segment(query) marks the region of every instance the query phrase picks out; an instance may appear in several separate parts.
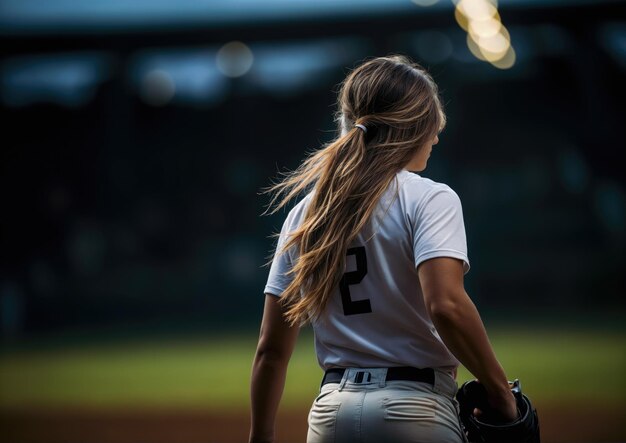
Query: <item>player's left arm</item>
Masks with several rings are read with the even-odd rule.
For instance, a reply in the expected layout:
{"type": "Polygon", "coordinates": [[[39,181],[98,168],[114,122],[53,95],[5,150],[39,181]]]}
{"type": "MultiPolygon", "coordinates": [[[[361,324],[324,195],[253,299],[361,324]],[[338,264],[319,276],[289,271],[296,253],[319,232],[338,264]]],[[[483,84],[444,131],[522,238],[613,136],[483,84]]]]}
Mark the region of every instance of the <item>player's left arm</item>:
{"type": "Polygon", "coordinates": [[[251,418],[250,443],[273,442],[275,418],[284,387],[288,363],[292,354],[299,332],[299,326],[290,326],[286,321],[283,315],[283,309],[279,302],[279,297],[266,293],[264,310],[258,345],[253,363],[251,381],[251,418]]]}

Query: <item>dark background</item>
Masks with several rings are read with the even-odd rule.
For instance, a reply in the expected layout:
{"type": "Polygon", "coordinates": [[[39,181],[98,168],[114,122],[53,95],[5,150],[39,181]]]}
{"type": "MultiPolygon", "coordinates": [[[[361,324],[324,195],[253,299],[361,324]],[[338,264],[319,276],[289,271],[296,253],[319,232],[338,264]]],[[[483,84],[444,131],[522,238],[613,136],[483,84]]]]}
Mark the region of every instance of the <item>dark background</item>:
{"type": "MultiPolygon", "coordinates": [[[[152,15],[130,8],[124,21],[85,6],[74,11],[63,1],[56,16],[40,3],[1,2],[0,118],[2,125],[0,200],[1,204],[0,327],[5,343],[49,334],[203,331],[257,328],[267,270],[262,266],[273,250],[270,235],[280,228],[285,213],[261,217],[269,198],[259,193],[280,170],[295,169],[306,153],[335,137],[333,117],[337,85],[364,57],[404,53],[426,66],[440,86],[449,121],[423,175],[448,184],[459,194],[463,203],[472,271],[466,277],[468,291],[488,320],[506,323],[553,322],[620,324],[625,317],[626,270],[625,109],[626,27],[624,1],[503,1],[498,8],[518,57],[514,67],[503,71],[473,57],[465,44],[465,33],[455,22],[452,3],[442,1],[429,8],[409,2],[337,2],[336,11],[322,1],[315,7],[283,2],[257,2],[248,9],[223,2],[208,3],[202,15],[186,1],[170,16],[163,1],[152,4],[152,15]],[[240,77],[227,77],[215,66],[221,47],[231,41],[243,41],[255,57],[249,70],[240,77]]],[[[245,57],[236,51],[229,59],[236,65],[245,57]]]]}

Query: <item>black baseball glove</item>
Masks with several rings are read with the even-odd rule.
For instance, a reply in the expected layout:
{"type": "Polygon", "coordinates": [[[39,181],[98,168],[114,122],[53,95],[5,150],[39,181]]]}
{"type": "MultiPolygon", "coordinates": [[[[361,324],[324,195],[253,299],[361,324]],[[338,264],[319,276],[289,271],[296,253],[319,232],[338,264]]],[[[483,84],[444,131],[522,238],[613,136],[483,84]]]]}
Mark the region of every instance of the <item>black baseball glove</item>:
{"type": "Polygon", "coordinates": [[[505,423],[498,422],[498,414],[489,405],[487,399],[487,393],[483,385],[476,380],[465,382],[458,391],[456,397],[460,407],[460,418],[468,439],[470,443],[540,443],[539,421],[536,409],[532,405],[528,397],[522,394],[519,379],[510,384],[512,391],[516,400],[519,413],[517,421],[505,423]],[[480,409],[484,413],[479,417],[474,416],[474,408],[480,409]]]}

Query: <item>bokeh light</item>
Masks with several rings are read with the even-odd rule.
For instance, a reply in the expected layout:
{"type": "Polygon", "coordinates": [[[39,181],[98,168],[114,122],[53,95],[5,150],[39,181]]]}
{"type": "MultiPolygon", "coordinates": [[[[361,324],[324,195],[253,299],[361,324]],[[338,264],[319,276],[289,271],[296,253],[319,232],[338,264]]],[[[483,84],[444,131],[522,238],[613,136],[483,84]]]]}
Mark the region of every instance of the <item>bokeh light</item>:
{"type": "Polygon", "coordinates": [[[480,37],[476,40],[468,33],[468,37],[476,41],[480,51],[486,60],[490,62],[494,62],[502,59],[510,47],[510,37],[507,30],[503,27],[500,32],[490,37],[480,37]]]}
{"type": "Polygon", "coordinates": [[[508,49],[501,59],[492,61],[491,64],[495,67],[501,69],[507,69],[512,68],[516,61],[516,55],[515,51],[512,46],[509,46],[508,49]]]}
{"type": "Polygon", "coordinates": [[[466,39],[468,48],[473,55],[480,60],[488,62],[500,69],[509,69],[515,64],[516,57],[515,52],[511,44],[511,38],[509,32],[503,24],[497,6],[497,2],[492,0],[460,0],[456,3],[455,12],[455,18],[460,27],[468,33],[466,39]]]}
{"type": "Polygon", "coordinates": [[[474,38],[488,38],[493,36],[499,33],[502,28],[502,24],[500,20],[499,15],[490,17],[484,20],[473,20],[469,22],[468,29],[469,34],[474,38]]]}
{"type": "Polygon", "coordinates": [[[153,106],[163,106],[169,103],[174,96],[176,90],[174,82],[169,73],[163,70],[155,69],[146,74],[142,81],[140,91],[141,96],[145,102],[153,106]]]}
{"type": "Polygon", "coordinates": [[[217,54],[217,67],[225,76],[234,78],[243,76],[249,71],[252,66],[254,59],[251,49],[245,44],[239,41],[232,41],[221,47],[217,54]]]}

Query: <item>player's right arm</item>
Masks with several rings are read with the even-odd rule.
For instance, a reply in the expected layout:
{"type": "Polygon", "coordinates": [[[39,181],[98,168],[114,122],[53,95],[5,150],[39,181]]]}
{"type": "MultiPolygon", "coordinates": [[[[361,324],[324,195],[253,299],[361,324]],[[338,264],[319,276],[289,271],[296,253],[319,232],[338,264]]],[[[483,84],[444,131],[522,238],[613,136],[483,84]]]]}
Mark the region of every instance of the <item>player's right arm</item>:
{"type": "Polygon", "coordinates": [[[288,363],[293,352],[299,331],[299,326],[290,326],[285,320],[282,307],[279,302],[279,297],[266,293],[264,310],[259,339],[252,370],[251,385],[251,426],[249,443],[270,443],[274,441],[274,428],[277,409],[283,392],[288,363]]]}
{"type": "Polygon", "coordinates": [[[501,413],[503,420],[512,421],[517,418],[516,402],[510,389],[504,370],[496,358],[478,311],[464,289],[463,280],[463,266],[461,260],[445,257],[439,257],[424,261],[418,267],[418,274],[427,309],[438,332],[447,347],[457,358],[486,388],[490,405],[501,413]]]}

